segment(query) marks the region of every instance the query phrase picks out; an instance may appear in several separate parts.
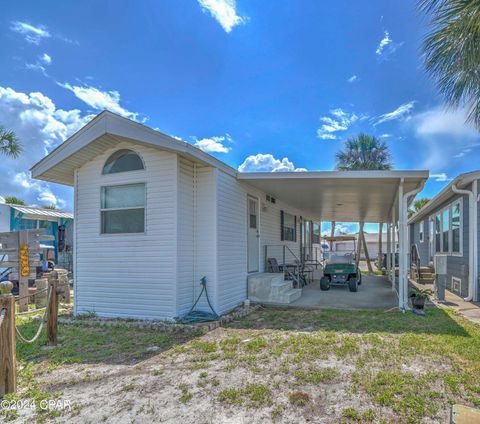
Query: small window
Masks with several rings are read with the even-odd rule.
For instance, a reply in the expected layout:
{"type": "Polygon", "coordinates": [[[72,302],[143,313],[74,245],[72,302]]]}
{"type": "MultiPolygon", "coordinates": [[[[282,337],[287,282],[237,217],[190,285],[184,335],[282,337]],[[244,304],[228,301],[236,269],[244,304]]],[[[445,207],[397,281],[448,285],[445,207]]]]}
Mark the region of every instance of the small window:
{"type": "Polygon", "coordinates": [[[130,233],[143,233],[145,229],[145,184],[135,184],[111,186],[102,187],[101,198],[101,230],[102,234],[130,233]]]}
{"type": "Polygon", "coordinates": [[[104,175],[116,173],[132,171],[139,170],[144,170],[144,165],[142,160],[139,155],[131,150],[126,149],[122,149],[113,153],[107,160],[103,168],[102,174],[104,175]]]}
{"type": "Polygon", "coordinates": [[[290,214],[283,211],[281,211],[281,240],[286,241],[296,241],[296,216],[290,214]]]}
{"type": "Polygon", "coordinates": [[[253,229],[257,229],[257,224],[258,226],[257,219],[257,214],[258,216],[257,209],[257,201],[253,199],[249,199],[249,228],[253,229]]]}
{"type": "Polygon", "coordinates": [[[461,253],[461,206],[460,202],[457,202],[452,205],[451,220],[452,242],[452,253],[461,253]]]}
{"type": "Polygon", "coordinates": [[[442,242],[443,244],[442,248],[442,252],[448,253],[449,251],[449,209],[445,209],[442,213],[442,242]]]}
{"type": "Polygon", "coordinates": [[[424,241],[424,223],[422,220],[419,224],[419,240],[422,244],[424,241]]]}

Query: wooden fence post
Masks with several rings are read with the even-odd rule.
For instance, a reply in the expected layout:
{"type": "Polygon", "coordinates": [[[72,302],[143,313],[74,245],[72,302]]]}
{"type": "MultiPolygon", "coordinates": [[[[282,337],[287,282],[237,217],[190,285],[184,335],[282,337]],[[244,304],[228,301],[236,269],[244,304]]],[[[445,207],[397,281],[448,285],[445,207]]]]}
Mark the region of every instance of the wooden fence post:
{"type": "MultiPolygon", "coordinates": [[[[21,265],[18,270],[19,288],[19,299],[18,303],[20,312],[24,312],[28,311],[28,306],[30,298],[28,297],[29,293],[28,283],[29,281],[29,266],[25,271],[21,265]]],[[[27,263],[29,262],[28,253],[28,244],[29,240],[28,235],[28,231],[18,231],[19,243],[19,260],[21,260],[21,256],[25,254],[27,263]],[[22,247],[26,249],[26,254],[22,252],[22,247]]]]}
{"type": "Polygon", "coordinates": [[[16,392],[16,359],[15,336],[15,297],[10,294],[13,284],[8,281],[0,282],[0,398],[7,394],[16,392]]]}
{"type": "Polygon", "coordinates": [[[48,306],[47,325],[47,345],[57,345],[58,313],[58,296],[57,291],[58,275],[56,271],[52,271],[48,276],[50,295],[50,301],[48,306]]]}

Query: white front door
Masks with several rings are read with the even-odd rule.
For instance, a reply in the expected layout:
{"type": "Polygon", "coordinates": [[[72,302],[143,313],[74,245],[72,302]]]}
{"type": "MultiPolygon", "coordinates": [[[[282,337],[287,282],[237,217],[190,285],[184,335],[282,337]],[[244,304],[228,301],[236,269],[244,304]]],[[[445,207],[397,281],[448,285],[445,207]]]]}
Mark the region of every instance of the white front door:
{"type": "Polygon", "coordinates": [[[258,203],[258,199],[248,196],[247,215],[247,224],[248,228],[247,243],[247,262],[248,272],[259,272],[259,224],[258,203]]]}

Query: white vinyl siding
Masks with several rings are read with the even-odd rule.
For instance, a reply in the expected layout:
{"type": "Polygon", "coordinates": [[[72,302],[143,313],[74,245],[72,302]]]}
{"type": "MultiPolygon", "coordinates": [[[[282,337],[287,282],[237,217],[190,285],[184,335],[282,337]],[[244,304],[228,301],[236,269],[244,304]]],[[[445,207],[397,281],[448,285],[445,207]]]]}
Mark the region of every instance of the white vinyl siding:
{"type": "Polygon", "coordinates": [[[247,267],[247,195],[235,178],[219,171],[218,175],[217,202],[217,219],[218,233],[217,238],[218,260],[218,301],[219,313],[227,312],[244,301],[246,297],[247,267]]]}
{"type": "Polygon", "coordinates": [[[194,301],[194,200],[194,163],[178,157],[178,179],[178,227],[177,231],[178,235],[177,254],[177,316],[182,316],[189,311],[194,301]]]}
{"type": "MultiPolygon", "coordinates": [[[[218,309],[217,294],[217,245],[216,204],[217,200],[216,191],[216,179],[217,169],[210,167],[205,167],[197,165],[195,175],[195,186],[194,199],[195,207],[194,230],[194,262],[195,266],[194,273],[194,297],[197,298],[201,290],[200,279],[205,276],[207,279],[207,287],[210,299],[215,309],[218,309]]],[[[210,311],[204,294],[197,305],[197,309],[210,311]]]]}
{"type": "Polygon", "coordinates": [[[102,175],[102,169],[105,161],[116,149],[110,150],[78,169],[75,191],[75,235],[76,239],[75,256],[76,313],[94,312],[100,316],[132,317],[141,318],[170,318],[175,316],[175,286],[177,266],[176,259],[177,223],[177,161],[176,154],[123,142],[122,147],[130,148],[140,154],[145,164],[145,170],[106,175],[102,175]],[[145,183],[146,191],[146,211],[145,234],[100,234],[100,192],[103,185],[145,183]]]}

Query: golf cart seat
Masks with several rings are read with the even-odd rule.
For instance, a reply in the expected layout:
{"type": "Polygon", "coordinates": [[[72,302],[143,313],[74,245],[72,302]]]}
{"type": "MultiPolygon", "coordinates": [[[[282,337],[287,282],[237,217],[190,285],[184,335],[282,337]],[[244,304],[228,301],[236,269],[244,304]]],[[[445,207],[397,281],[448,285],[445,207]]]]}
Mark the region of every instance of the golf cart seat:
{"type": "Polygon", "coordinates": [[[345,254],[333,253],[333,251],[328,260],[329,265],[330,264],[336,264],[348,262],[348,263],[352,263],[354,259],[354,254],[350,252],[344,253],[345,254]]]}

